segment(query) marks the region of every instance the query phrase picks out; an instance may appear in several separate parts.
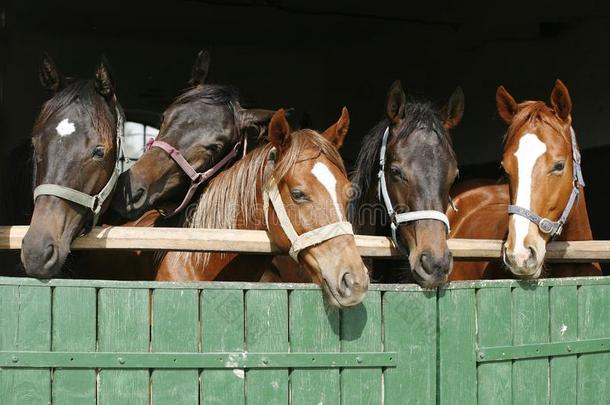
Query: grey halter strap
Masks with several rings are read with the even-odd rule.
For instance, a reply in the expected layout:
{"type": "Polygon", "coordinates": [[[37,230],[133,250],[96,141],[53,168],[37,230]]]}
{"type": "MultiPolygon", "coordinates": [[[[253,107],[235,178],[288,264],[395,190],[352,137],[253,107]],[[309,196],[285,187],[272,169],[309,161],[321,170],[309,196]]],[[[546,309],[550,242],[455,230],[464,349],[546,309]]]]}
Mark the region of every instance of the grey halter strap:
{"type": "Polygon", "coordinates": [[[525,208],[515,205],[508,205],[508,211],[509,215],[518,215],[527,219],[538,226],[541,232],[548,234],[554,238],[560,235],[563,227],[567,220],[573,208],[577,203],[580,191],[579,186],[585,186],[581,168],[581,156],[577,146],[575,133],[572,127],[570,127],[573,167],[573,185],[571,194],[565,207],[560,217],[557,221],[553,221],[547,218],[544,218],[525,208]]]}
{"type": "Polygon", "coordinates": [[[434,210],[423,210],[398,213],[394,210],[387,188],[385,176],[385,164],[387,144],[389,135],[389,127],[387,127],[384,133],[380,150],[379,161],[378,184],[379,197],[385,206],[387,213],[391,220],[391,236],[395,245],[405,254],[406,249],[397,236],[397,231],[399,226],[404,223],[412,222],[422,220],[434,220],[442,222],[446,227],[447,233],[451,232],[448,218],[444,213],[434,210]]]}
{"type": "Polygon", "coordinates": [[[117,131],[116,142],[116,162],[111,177],[103,188],[96,195],[90,195],[68,187],[56,184],[43,184],[36,187],[34,191],[34,204],[38,196],[45,195],[55,196],[74,203],[89,209],[93,214],[92,227],[96,225],[104,203],[114,190],[121,172],[121,159],[123,155],[123,130],[124,118],[123,113],[118,104],[115,108],[117,116],[116,133],[117,131]]]}
{"type": "MultiPolygon", "coordinates": [[[[294,228],[289,218],[284,204],[281,197],[276,181],[271,177],[263,192],[263,207],[267,229],[269,230],[269,222],[268,215],[270,202],[279,220],[282,229],[292,244],[288,253],[299,264],[298,255],[303,249],[320,244],[326,241],[342,235],[353,235],[353,231],[351,223],[343,221],[331,223],[304,233],[299,235],[294,228]]],[[[276,148],[272,148],[269,154],[268,161],[268,165],[273,165],[275,161],[276,148]]]]}

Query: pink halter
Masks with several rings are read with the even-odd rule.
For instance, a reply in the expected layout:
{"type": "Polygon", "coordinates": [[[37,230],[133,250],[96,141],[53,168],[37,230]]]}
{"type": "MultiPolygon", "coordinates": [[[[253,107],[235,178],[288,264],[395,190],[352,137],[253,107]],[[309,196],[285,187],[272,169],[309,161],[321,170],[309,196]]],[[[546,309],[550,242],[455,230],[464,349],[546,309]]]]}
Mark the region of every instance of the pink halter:
{"type": "Polygon", "coordinates": [[[247,153],[247,135],[243,135],[243,139],[236,143],[231,151],[212,167],[204,172],[197,172],[188,162],[177,149],[165,142],[155,140],[151,138],[147,141],[145,149],[148,150],[153,147],[157,147],[165,151],[191,180],[191,185],[181,204],[170,214],[162,214],[167,217],[171,217],[179,213],[188,205],[199,186],[213,176],[233,159],[237,156],[239,149],[243,141],[243,151],[242,158],[247,153]]]}

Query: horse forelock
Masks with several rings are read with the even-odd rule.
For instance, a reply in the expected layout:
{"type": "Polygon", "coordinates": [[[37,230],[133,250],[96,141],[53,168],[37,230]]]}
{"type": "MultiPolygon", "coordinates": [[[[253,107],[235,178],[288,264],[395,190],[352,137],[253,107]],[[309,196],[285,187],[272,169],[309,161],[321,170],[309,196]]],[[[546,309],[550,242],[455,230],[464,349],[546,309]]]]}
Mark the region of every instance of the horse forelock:
{"type": "Polygon", "coordinates": [[[44,103],[38,116],[35,121],[32,134],[33,138],[39,138],[51,119],[55,116],[64,112],[70,108],[75,108],[75,102],[78,98],[79,104],[79,108],[84,108],[91,120],[94,130],[100,135],[102,143],[107,147],[113,147],[116,134],[116,129],[115,125],[116,115],[107,104],[100,95],[97,94],[94,88],[93,81],[81,80],[76,80],[44,103]]]}
{"type": "MultiPolygon", "coordinates": [[[[310,130],[301,130],[292,133],[289,145],[279,156],[272,169],[266,174],[265,169],[273,145],[268,143],[253,150],[231,167],[217,175],[207,186],[202,193],[192,218],[187,225],[192,228],[227,229],[246,228],[254,222],[263,218],[261,201],[257,201],[257,184],[264,185],[273,178],[278,183],[298,161],[302,159],[303,153],[306,149],[316,149],[334,165],[346,176],[346,172],[340,155],[334,146],[317,132],[310,130]]],[[[204,269],[209,263],[211,254],[207,252],[183,252],[173,256],[178,262],[187,263],[191,260],[198,269],[204,269]]]]}
{"type": "Polygon", "coordinates": [[[564,131],[561,121],[552,108],[548,107],[543,101],[526,101],[519,104],[519,108],[505,134],[504,139],[505,146],[512,142],[518,141],[514,135],[518,133],[526,133],[520,130],[526,126],[532,126],[538,124],[543,124],[550,127],[562,137],[565,138],[570,135],[564,131]]]}

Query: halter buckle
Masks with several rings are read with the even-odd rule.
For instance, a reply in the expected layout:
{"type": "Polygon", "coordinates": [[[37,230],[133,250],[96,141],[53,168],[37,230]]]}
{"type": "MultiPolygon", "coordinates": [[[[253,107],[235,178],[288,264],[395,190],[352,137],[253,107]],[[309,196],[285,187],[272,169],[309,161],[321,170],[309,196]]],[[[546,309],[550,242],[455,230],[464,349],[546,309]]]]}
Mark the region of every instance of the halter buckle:
{"type": "Polygon", "coordinates": [[[542,218],[539,223],[538,226],[541,231],[546,234],[551,234],[555,228],[555,223],[546,218],[542,218]]]}

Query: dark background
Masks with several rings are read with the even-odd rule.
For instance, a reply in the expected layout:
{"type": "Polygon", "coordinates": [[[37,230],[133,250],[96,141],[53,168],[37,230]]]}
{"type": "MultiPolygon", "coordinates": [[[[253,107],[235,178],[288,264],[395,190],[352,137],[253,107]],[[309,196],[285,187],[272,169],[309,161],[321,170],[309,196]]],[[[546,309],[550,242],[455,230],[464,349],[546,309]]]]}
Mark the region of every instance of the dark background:
{"type": "Polygon", "coordinates": [[[304,3],[292,0],[172,1],[157,5],[145,2],[114,2],[3,0],[0,42],[0,157],[5,160],[10,150],[28,135],[44,96],[36,74],[41,53],[47,51],[66,75],[90,76],[103,53],[108,57],[116,78],[120,102],[129,111],[161,112],[186,85],[195,56],[202,47],[210,50],[212,58],[210,82],[237,85],[249,106],[271,108],[288,106],[296,108],[297,121],[304,115],[314,128],[323,129],[338,118],[341,105],[350,109],[352,125],[343,154],[349,162],[355,158],[361,138],[383,115],[386,91],[395,79],[401,79],[408,94],[443,104],[457,85],[463,86],[467,102],[463,121],[454,132],[454,142],[464,177],[497,177],[504,123],[497,117],[494,98],[496,86],[503,83],[517,99],[548,99],[555,79],[560,77],[570,89],[574,104],[574,126],[584,154],[584,174],[588,182],[587,195],[596,239],[610,239],[607,209],[609,205],[607,157],[610,152],[610,135],[606,129],[610,110],[608,40],[610,36],[610,2],[583,0],[575,2],[537,1],[486,2],[478,5],[454,0],[417,2],[376,0],[367,2],[310,0],[304,3]]]}

